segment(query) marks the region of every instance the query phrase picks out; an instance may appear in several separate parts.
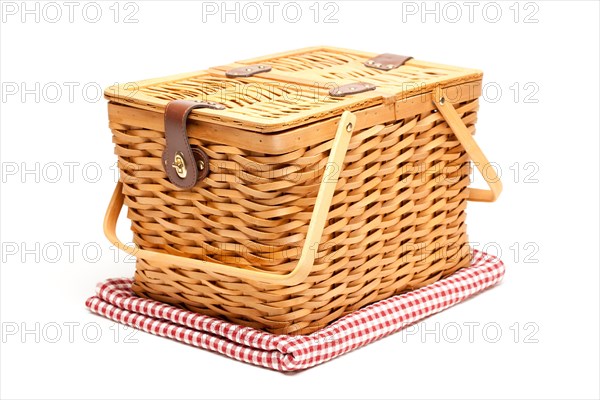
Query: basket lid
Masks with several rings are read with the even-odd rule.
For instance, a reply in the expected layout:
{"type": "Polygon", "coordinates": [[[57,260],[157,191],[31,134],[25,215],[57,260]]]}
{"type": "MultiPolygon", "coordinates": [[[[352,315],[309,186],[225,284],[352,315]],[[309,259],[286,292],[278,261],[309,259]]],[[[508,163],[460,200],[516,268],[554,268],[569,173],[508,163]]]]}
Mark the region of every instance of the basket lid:
{"type": "Polygon", "coordinates": [[[266,133],[277,132],[339,115],[345,110],[358,110],[384,103],[398,101],[408,97],[430,91],[439,84],[444,87],[482,79],[481,71],[425,62],[406,57],[389,54],[379,55],[372,53],[328,47],[313,47],[238,62],[205,70],[165,77],[111,86],[105,90],[105,97],[112,102],[162,112],[169,101],[179,99],[218,102],[226,107],[222,110],[204,109],[194,110],[189,118],[266,133]]]}

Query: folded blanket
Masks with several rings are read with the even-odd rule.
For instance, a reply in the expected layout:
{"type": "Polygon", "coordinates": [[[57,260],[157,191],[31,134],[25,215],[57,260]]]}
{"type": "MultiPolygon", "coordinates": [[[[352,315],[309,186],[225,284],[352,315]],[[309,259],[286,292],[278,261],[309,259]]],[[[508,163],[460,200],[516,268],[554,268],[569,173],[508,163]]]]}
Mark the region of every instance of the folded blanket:
{"type": "Polygon", "coordinates": [[[501,260],[482,252],[474,251],[471,266],[460,270],[448,277],[428,286],[374,303],[339,319],[315,333],[304,336],[275,335],[181,309],[159,302],[138,297],[130,290],[132,279],[110,279],[97,285],[96,295],[86,300],[86,306],[93,312],[115,321],[150,333],[180,341],[197,347],[214,351],[238,360],[279,371],[302,370],[322,363],[396,332],[422,319],[452,306],[499,282],[503,277],[505,269],[501,260]]]}

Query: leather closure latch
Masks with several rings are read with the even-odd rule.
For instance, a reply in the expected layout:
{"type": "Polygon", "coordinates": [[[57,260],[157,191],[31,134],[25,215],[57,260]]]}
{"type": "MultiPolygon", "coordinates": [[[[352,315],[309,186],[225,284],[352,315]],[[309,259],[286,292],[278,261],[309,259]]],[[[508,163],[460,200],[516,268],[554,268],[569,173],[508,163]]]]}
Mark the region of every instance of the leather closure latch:
{"type": "Polygon", "coordinates": [[[198,108],[207,108],[217,110],[222,110],[226,108],[223,104],[209,101],[173,100],[167,104],[165,111],[165,132],[166,146],[162,156],[164,169],[170,182],[179,188],[184,189],[190,189],[199,181],[205,178],[209,172],[209,160],[207,154],[201,149],[197,147],[192,148],[189,143],[186,127],[187,123],[187,119],[191,111],[198,108]]]}
{"type": "Polygon", "coordinates": [[[363,63],[368,67],[380,70],[388,71],[397,68],[401,66],[413,57],[399,55],[388,53],[384,53],[370,59],[363,63]]]}

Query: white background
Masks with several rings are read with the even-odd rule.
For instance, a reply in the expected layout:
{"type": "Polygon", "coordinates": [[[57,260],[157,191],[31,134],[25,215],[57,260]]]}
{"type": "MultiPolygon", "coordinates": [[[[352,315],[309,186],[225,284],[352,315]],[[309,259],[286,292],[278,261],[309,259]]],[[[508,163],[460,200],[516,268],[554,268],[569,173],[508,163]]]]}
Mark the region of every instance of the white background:
{"type": "MultiPolygon", "coordinates": [[[[2,96],[0,116],[2,176],[1,205],[2,266],[1,271],[1,396],[8,398],[50,398],[337,397],[472,398],[494,397],[599,398],[598,149],[599,3],[593,2],[476,3],[471,17],[466,3],[335,2],[333,6],[320,3],[316,23],[313,2],[298,2],[303,14],[295,24],[293,8],[284,19],[280,2],[270,23],[266,4],[260,2],[262,21],[251,23],[255,10],[239,6],[239,24],[231,14],[221,23],[221,2],[216,15],[204,15],[201,2],[138,1],[130,5],[100,2],[101,20],[92,24],[95,9],[77,4],[70,23],[67,4],[57,2],[63,16],[56,23],[56,7],[38,3],[39,14],[24,15],[21,3],[4,2],[0,33],[2,96]],[[272,372],[141,332],[133,333],[88,312],[83,305],[99,280],[116,276],[131,276],[135,265],[111,250],[101,231],[103,213],[115,183],[113,148],[104,99],[96,94],[96,87],[189,71],[261,55],[319,44],[412,55],[419,59],[482,69],[488,90],[481,104],[477,140],[489,157],[501,167],[505,191],[497,204],[470,204],[468,221],[470,240],[503,258],[507,266],[504,284],[423,322],[414,335],[398,334],[295,376],[272,372]],[[469,339],[467,323],[480,323],[469,339]],[[325,23],[325,17],[333,11],[338,22],[325,23]],[[137,24],[123,21],[133,11],[137,24]],[[450,343],[460,326],[459,343],[450,343]],[[424,8],[439,11],[424,15],[424,8]],[[484,323],[495,328],[483,332],[484,323]],[[498,326],[502,335],[495,341],[498,326]]],[[[122,221],[121,235],[127,235],[127,221],[122,221]]]]}

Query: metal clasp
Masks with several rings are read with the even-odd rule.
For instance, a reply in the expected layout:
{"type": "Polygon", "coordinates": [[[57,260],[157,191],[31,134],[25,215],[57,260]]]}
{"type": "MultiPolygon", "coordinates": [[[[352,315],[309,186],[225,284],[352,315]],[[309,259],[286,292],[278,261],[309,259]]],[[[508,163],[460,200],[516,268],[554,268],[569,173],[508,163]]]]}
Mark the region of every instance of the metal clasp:
{"type": "Polygon", "coordinates": [[[172,166],[175,170],[178,176],[183,179],[186,178],[187,174],[187,170],[185,161],[183,155],[183,153],[179,152],[175,153],[174,161],[172,165],[172,166]]]}

